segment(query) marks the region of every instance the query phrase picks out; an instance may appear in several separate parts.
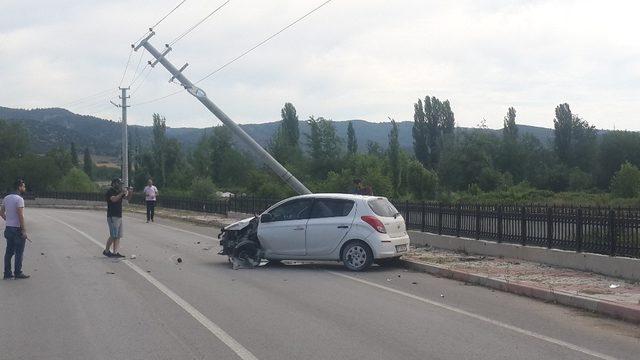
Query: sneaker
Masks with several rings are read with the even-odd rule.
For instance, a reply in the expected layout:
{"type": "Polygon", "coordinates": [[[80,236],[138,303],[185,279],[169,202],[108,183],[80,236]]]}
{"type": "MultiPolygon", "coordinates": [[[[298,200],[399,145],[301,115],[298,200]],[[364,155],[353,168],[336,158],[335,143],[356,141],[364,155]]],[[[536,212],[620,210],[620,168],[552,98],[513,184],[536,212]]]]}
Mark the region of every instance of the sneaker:
{"type": "Polygon", "coordinates": [[[114,257],[119,258],[123,258],[127,257],[119,253],[115,253],[111,255],[114,257]]]}
{"type": "Polygon", "coordinates": [[[113,257],[114,254],[112,253],[108,250],[104,250],[102,254],[107,257],[113,257]]]}
{"type": "Polygon", "coordinates": [[[149,220],[147,220],[146,223],[149,223],[149,220]]]}
{"type": "Polygon", "coordinates": [[[11,274],[4,274],[3,280],[8,280],[13,278],[13,275],[11,274]]]}
{"type": "Polygon", "coordinates": [[[27,275],[23,273],[18,273],[20,274],[15,274],[14,277],[16,279],[25,279],[30,278],[30,275],[27,275]]]}

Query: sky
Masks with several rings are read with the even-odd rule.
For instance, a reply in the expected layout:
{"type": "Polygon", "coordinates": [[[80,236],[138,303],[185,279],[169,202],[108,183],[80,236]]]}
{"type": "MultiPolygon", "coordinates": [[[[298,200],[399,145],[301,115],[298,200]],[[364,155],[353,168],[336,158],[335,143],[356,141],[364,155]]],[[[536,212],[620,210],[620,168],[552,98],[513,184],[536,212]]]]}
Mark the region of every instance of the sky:
{"type": "MultiPolygon", "coordinates": [[[[285,101],[293,103],[301,120],[318,115],[335,121],[361,119],[373,122],[413,120],[413,104],[428,95],[450,100],[458,126],[473,127],[483,123],[490,128],[500,128],[509,106],[517,110],[517,123],[552,128],[555,106],[569,102],[573,113],[600,129],[640,130],[640,26],[638,1],[502,0],[333,0],[322,8],[252,52],[199,84],[222,110],[238,123],[259,123],[277,121],[285,101]]],[[[0,0],[0,106],[20,108],[63,107],[75,112],[120,121],[120,110],[108,102],[119,102],[117,87],[132,85],[128,123],[151,126],[153,113],[164,115],[170,127],[207,127],[221,123],[186,91],[154,102],[148,102],[180,90],[179,85],[167,82],[171,75],[159,65],[140,74],[151,56],[141,51],[131,53],[131,45],[181,0],[100,1],[96,0],[0,0]]],[[[233,0],[174,45],[167,57],[178,68],[189,62],[184,74],[195,82],[319,5],[326,0],[233,0]]],[[[160,49],[222,4],[224,0],[188,0],[156,27],[150,42],[160,49]]]]}

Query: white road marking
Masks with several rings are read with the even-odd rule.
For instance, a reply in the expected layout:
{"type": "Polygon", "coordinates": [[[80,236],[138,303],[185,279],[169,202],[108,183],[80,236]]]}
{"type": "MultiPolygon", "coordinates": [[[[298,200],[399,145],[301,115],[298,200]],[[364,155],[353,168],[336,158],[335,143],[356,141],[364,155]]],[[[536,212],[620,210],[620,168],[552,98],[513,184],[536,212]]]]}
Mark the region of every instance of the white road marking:
{"type": "MultiPolygon", "coordinates": [[[[209,319],[194,307],[159,281],[137,266],[128,260],[124,260],[121,262],[127,265],[172,300],[190,315],[239,356],[242,360],[258,360],[252,353],[217,325],[209,319]]],[[[85,237],[99,247],[104,249],[104,245],[89,235],[73,226],[67,223],[47,215],[43,215],[74,230],[85,237]]]]}
{"type": "Polygon", "coordinates": [[[488,323],[503,328],[528,336],[557,345],[600,359],[609,360],[617,360],[616,358],[587,349],[580,346],[527,330],[499,321],[495,320],[479,315],[451,306],[437,302],[408,293],[359,278],[332,271],[327,271],[328,273],[380,289],[406,297],[434,306],[438,307],[488,323]]]}

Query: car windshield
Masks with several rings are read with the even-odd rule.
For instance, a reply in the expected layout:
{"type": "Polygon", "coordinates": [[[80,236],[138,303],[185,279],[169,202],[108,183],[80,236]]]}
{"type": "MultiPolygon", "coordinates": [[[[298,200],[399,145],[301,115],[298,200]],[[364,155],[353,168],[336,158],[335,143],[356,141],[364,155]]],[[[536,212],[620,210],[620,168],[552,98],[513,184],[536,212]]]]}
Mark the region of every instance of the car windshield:
{"type": "Polygon", "coordinates": [[[398,212],[396,208],[385,198],[375,198],[377,199],[372,199],[367,202],[369,206],[374,213],[379,216],[386,217],[394,217],[398,212]]]}

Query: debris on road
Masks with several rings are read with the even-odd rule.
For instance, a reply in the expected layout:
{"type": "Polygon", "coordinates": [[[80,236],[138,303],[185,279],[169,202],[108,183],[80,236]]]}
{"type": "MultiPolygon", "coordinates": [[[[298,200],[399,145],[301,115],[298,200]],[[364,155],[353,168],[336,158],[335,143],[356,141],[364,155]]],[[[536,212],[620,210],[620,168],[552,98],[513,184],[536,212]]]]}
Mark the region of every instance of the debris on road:
{"type": "Polygon", "coordinates": [[[621,286],[618,284],[611,284],[609,287],[609,288],[614,289],[615,289],[621,286]]]}
{"type": "Polygon", "coordinates": [[[183,261],[181,257],[178,257],[176,261],[178,262],[176,263],[182,263],[183,261]]]}
{"type": "Polygon", "coordinates": [[[132,259],[136,259],[137,257],[137,256],[133,254],[129,257],[132,259]]]}
{"type": "Polygon", "coordinates": [[[115,272],[108,271],[105,273],[111,275],[115,274],[115,272]]]}
{"type": "Polygon", "coordinates": [[[410,283],[413,285],[419,284],[418,283],[414,281],[415,282],[410,283]]]}
{"type": "Polygon", "coordinates": [[[386,280],[387,282],[391,282],[391,279],[390,278],[386,278],[386,280]]]}

